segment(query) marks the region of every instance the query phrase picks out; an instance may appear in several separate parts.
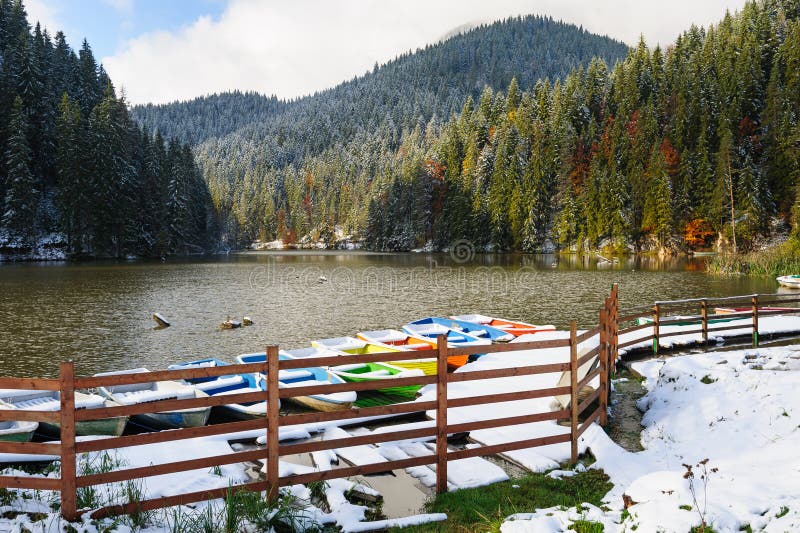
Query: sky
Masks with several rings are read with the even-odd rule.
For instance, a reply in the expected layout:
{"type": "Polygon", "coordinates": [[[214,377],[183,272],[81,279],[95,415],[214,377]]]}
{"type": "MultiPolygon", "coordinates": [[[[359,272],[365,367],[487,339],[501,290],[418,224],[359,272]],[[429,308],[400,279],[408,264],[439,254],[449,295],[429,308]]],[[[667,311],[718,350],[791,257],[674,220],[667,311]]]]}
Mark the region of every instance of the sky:
{"type": "Polygon", "coordinates": [[[633,45],[642,34],[650,45],[666,46],[692,24],[705,25],[717,22],[726,12],[740,9],[746,0],[534,0],[24,0],[31,21],[39,20],[52,33],[61,29],[75,49],[86,38],[118,88],[123,89],[130,103],[164,103],[229,90],[250,90],[289,99],[320,91],[372,69],[374,63],[384,63],[400,54],[436,42],[457,27],[473,25],[522,14],[543,14],[582,26],[592,32],[607,35],[633,45]]]}

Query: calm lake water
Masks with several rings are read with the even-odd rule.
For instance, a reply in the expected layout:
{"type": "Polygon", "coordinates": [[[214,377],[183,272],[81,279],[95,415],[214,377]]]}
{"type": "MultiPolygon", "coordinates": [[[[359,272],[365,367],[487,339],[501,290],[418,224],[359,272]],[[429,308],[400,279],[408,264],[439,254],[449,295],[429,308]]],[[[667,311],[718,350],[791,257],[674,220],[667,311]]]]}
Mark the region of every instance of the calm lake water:
{"type": "Polygon", "coordinates": [[[311,339],[348,335],[364,329],[396,328],[411,320],[430,315],[478,313],[566,327],[572,318],[584,327],[596,325],[599,307],[614,281],[619,283],[622,306],[648,304],[658,300],[705,296],[719,296],[777,291],[776,281],[768,278],[720,278],[704,274],[705,259],[659,261],[653,258],[633,258],[614,265],[598,265],[596,258],[518,255],[477,256],[465,262],[445,254],[376,254],[353,252],[270,252],[241,254],[218,258],[159,262],[42,263],[0,265],[0,376],[55,376],[60,360],[76,360],[78,374],[143,366],[158,370],[173,362],[212,356],[231,361],[236,354],[263,350],[269,343],[291,348],[306,346],[311,339]],[[219,324],[227,318],[251,317],[256,325],[235,330],[221,330],[219,324]],[[158,311],[172,322],[172,327],[156,331],[150,315],[158,311]]]}

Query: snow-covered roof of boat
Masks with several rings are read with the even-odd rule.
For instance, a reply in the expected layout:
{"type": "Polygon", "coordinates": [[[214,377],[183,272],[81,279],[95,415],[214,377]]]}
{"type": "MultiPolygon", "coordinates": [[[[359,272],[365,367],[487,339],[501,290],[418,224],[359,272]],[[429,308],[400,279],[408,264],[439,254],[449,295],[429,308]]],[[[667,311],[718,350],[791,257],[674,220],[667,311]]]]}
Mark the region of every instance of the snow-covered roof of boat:
{"type": "Polygon", "coordinates": [[[362,335],[379,342],[393,342],[402,341],[409,337],[407,334],[401,331],[393,329],[385,329],[383,330],[374,330],[361,332],[362,335]]]}
{"type": "Polygon", "coordinates": [[[451,330],[444,325],[433,323],[427,324],[409,324],[405,326],[408,330],[414,333],[422,335],[429,335],[446,334],[451,330]]]}
{"type": "Polygon", "coordinates": [[[334,350],[342,350],[362,348],[367,344],[363,341],[353,337],[340,337],[338,338],[321,339],[314,342],[334,350]]]}
{"type": "Polygon", "coordinates": [[[312,346],[303,348],[288,350],[281,350],[280,354],[300,359],[304,358],[323,357],[342,355],[328,348],[312,346]]]}
{"type": "Polygon", "coordinates": [[[148,368],[142,367],[130,369],[97,373],[93,375],[97,377],[104,376],[119,375],[124,374],[128,374],[143,373],[150,372],[148,368]]]}
{"type": "Polygon", "coordinates": [[[460,315],[452,316],[453,319],[463,321],[472,322],[480,324],[488,324],[494,319],[491,317],[479,314],[466,314],[464,315],[460,315]]]}
{"type": "MultiPolygon", "coordinates": [[[[206,392],[221,387],[225,387],[239,385],[243,385],[247,382],[244,377],[240,375],[233,376],[223,377],[199,383],[192,385],[197,389],[206,392]]],[[[241,392],[239,389],[235,389],[236,393],[241,392]]]]}

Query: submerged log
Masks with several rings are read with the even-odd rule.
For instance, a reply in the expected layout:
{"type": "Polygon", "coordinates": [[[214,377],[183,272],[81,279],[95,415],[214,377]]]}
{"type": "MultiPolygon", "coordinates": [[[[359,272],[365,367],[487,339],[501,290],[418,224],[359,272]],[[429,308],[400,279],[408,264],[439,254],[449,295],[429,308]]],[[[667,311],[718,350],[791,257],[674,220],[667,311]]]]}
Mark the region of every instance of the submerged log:
{"type": "Polygon", "coordinates": [[[170,322],[164,317],[159,313],[154,313],[152,316],[153,320],[157,323],[160,328],[163,328],[170,327],[170,322]]]}

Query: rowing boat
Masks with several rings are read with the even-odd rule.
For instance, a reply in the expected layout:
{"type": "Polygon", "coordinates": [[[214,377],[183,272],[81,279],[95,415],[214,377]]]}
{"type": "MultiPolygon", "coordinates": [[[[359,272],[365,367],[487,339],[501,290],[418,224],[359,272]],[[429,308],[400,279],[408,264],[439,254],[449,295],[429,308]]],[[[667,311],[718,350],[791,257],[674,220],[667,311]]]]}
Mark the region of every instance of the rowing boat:
{"type": "MultiPolygon", "coordinates": [[[[410,351],[431,350],[436,348],[436,342],[422,337],[414,336],[399,330],[387,329],[367,331],[357,333],[357,340],[373,345],[382,347],[384,352],[392,351],[392,349],[399,349],[403,351],[410,351]]],[[[420,359],[396,361],[391,361],[389,364],[406,369],[418,369],[423,371],[425,375],[436,375],[437,371],[436,358],[430,357],[420,359]]],[[[460,356],[453,356],[452,366],[461,366],[465,363],[458,364],[460,356]]],[[[447,364],[451,365],[450,357],[447,364]]]]}
{"type": "MultiPolygon", "coordinates": [[[[189,384],[176,381],[160,381],[143,383],[127,384],[101,387],[97,390],[100,395],[121,405],[136,405],[165,400],[199,398],[208,397],[206,393],[198,390],[189,384]]],[[[197,408],[180,409],[136,415],[132,417],[134,421],[148,428],[160,430],[203,426],[207,423],[212,407],[195,407],[197,408]]],[[[95,376],[106,376],[150,372],[146,367],[128,370],[96,374],[95,376]]]]}
{"type": "MultiPolygon", "coordinates": [[[[481,339],[459,330],[455,330],[440,323],[435,322],[430,319],[423,319],[404,325],[402,328],[404,332],[436,342],[438,335],[446,335],[449,348],[463,346],[475,346],[492,344],[490,340],[485,338],[481,339]]],[[[463,354],[448,356],[448,366],[451,368],[458,368],[466,364],[469,360],[469,355],[463,354]]]]}
{"type": "MultiPolygon", "coordinates": [[[[702,319],[694,316],[684,316],[677,315],[673,316],[660,317],[659,326],[685,326],[698,325],[702,324],[702,319]]],[[[745,316],[735,316],[731,317],[707,319],[708,324],[722,323],[749,318],[745,316]]],[[[636,320],[638,325],[643,325],[654,324],[655,320],[651,317],[640,317],[636,320]]]]}
{"type": "MultiPolygon", "coordinates": [[[[21,410],[51,412],[60,411],[61,407],[60,395],[59,391],[29,390],[5,389],[0,391],[0,405],[7,406],[21,410]]],[[[129,416],[118,416],[76,422],[75,426],[76,436],[98,435],[119,436],[124,432],[129,416]]],[[[88,394],[75,391],[74,396],[76,410],[87,409],[93,409],[120,406],[116,402],[107,400],[95,394],[88,394]]],[[[39,432],[51,436],[57,436],[60,432],[60,423],[43,423],[39,424],[39,432]]]]}
{"type": "MultiPolygon", "coordinates": [[[[29,442],[32,438],[39,425],[37,422],[29,421],[0,421],[0,442],[29,442]]],[[[0,405],[0,410],[13,410],[17,408],[7,404],[5,405],[0,405]]]]}
{"type": "Polygon", "coordinates": [[[791,288],[800,288],[800,275],[788,275],[782,276],[776,278],[776,279],[780,285],[791,288]]]}
{"type": "MultiPolygon", "coordinates": [[[[233,374],[216,377],[201,377],[184,380],[198,390],[212,396],[218,396],[256,392],[264,392],[261,388],[255,387],[248,378],[246,374],[233,374]]],[[[241,420],[248,420],[265,417],[267,410],[267,402],[265,401],[234,403],[212,407],[212,411],[218,416],[228,419],[241,420]]],[[[225,367],[230,365],[226,362],[213,358],[175,364],[167,367],[171,370],[196,368],[225,367]]]]}
{"type": "MultiPolygon", "coordinates": [[[[307,367],[299,369],[280,370],[278,376],[279,388],[303,387],[322,385],[338,384],[345,383],[343,379],[330,373],[322,367],[307,367]]],[[[315,410],[326,412],[345,410],[350,409],[357,397],[354,391],[340,392],[291,397],[286,399],[293,402],[315,410]]],[[[237,361],[243,364],[263,362],[267,359],[265,351],[247,354],[243,354],[236,357],[237,361]]],[[[245,376],[252,385],[266,391],[266,377],[264,373],[257,373],[245,376]]],[[[279,356],[282,361],[295,359],[286,353],[279,356]]]]}
{"type": "Polygon", "coordinates": [[[516,337],[526,334],[533,334],[544,331],[556,331],[555,325],[536,325],[523,322],[503,319],[477,314],[468,314],[449,317],[455,320],[465,321],[493,327],[511,334],[516,337]]]}
{"type": "Polygon", "coordinates": [[[457,331],[468,334],[479,339],[487,339],[491,342],[508,342],[516,338],[512,333],[490,325],[456,318],[429,317],[421,320],[424,321],[431,321],[445,326],[457,331]]]}
{"type": "MultiPolygon", "coordinates": [[[[752,307],[723,308],[718,307],[714,310],[716,314],[720,314],[749,313],[752,313],[752,307]]],[[[758,307],[758,311],[760,312],[764,311],[769,312],[781,311],[789,313],[796,313],[800,312],[800,308],[794,307],[758,307]]],[[[740,317],[741,318],[748,318],[747,314],[740,317]]]]}
{"type": "MultiPolygon", "coordinates": [[[[364,363],[362,364],[353,364],[336,366],[330,368],[330,372],[346,381],[355,383],[387,380],[410,377],[419,377],[424,375],[423,371],[419,369],[406,369],[387,363],[364,363]]],[[[376,390],[389,394],[393,394],[413,398],[422,385],[408,385],[406,386],[387,387],[376,390]]]]}
{"type": "MultiPolygon", "coordinates": [[[[362,339],[351,337],[339,337],[312,341],[313,346],[334,351],[341,354],[353,355],[398,352],[417,350],[422,348],[409,348],[405,346],[378,342],[370,342],[362,339]]],[[[408,360],[392,360],[389,364],[408,369],[421,369],[425,375],[436,375],[436,358],[423,358],[408,360]]],[[[435,342],[419,337],[414,338],[427,343],[427,349],[435,348],[435,342]]],[[[456,356],[453,362],[458,362],[460,356],[456,356]]],[[[465,359],[459,367],[466,363],[465,359]]],[[[451,361],[448,357],[448,366],[451,361]]],[[[409,335],[405,337],[415,337],[409,335]]]]}

